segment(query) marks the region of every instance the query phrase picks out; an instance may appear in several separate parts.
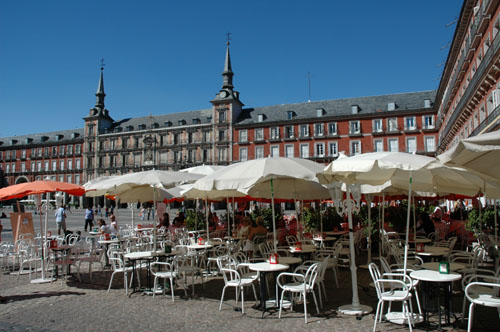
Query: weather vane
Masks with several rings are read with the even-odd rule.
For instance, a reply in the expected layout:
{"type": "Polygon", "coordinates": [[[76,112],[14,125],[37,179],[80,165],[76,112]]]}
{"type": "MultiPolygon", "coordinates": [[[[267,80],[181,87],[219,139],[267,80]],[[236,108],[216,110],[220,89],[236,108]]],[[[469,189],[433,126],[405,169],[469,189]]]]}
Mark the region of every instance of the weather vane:
{"type": "Polygon", "coordinates": [[[105,67],[104,59],[105,58],[101,58],[101,70],[103,70],[104,65],[105,67]]]}
{"type": "Polygon", "coordinates": [[[231,33],[229,32],[226,33],[227,45],[229,46],[231,38],[231,33]]]}

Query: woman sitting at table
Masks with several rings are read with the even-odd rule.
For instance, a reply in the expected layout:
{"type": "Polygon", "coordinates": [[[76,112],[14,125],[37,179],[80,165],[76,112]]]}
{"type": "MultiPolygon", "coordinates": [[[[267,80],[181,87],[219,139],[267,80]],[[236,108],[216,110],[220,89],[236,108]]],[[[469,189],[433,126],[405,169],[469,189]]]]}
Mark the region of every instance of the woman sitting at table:
{"type": "Polygon", "coordinates": [[[268,230],[264,226],[264,220],[262,216],[258,216],[256,220],[256,224],[257,226],[250,231],[248,238],[249,240],[253,240],[255,236],[263,235],[267,235],[268,230]]]}
{"type": "Polygon", "coordinates": [[[166,211],[160,219],[160,224],[156,227],[159,228],[163,227],[167,229],[171,226],[170,225],[169,216],[167,212],[166,211]]]}
{"type": "Polygon", "coordinates": [[[238,231],[237,236],[239,237],[243,237],[247,238],[249,235],[252,229],[251,225],[251,221],[250,217],[246,216],[245,215],[242,220],[241,226],[238,231]]]}
{"type": "Polygon", "coordinates": [[[421,212],[419,215],[418,220],[417,227],[416,229],[418,234],[418,231],[423,229],[424,233],[425,231],[425,236],[428,237],[430,233],[436,232],[435,231],[435,226],[429,215],[425,212],[421,212]]]}
{"type": "Polygon", "coordinates": [[[110,225],[106,225],[104,219],[98,219],[98,224],[100,228],[100,231],[102,235],[106,234],[110,234],[113,237],[115,237],[117,233],[116,229],[110,225]]]}

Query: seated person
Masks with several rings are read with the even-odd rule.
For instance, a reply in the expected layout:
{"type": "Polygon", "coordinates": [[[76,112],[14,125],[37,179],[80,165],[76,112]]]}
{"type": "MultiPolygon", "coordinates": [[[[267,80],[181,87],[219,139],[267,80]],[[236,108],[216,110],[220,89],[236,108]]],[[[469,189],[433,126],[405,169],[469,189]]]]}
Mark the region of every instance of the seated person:
{"type": "Polygon", "coordinates": [[[158,228],[165,227],[167,230],[170,226],[169,216],[167,212],[166,211],[160,219],[160,224],[156,227],[158,228]]]}
{"type": "Polygon", "coordinates": [[[254,239],[254,237],[261,235],[267,235],[268,230],[264,226],[264,220],[262,216],[258,216],[256,220],[256,227],[251,230],[248,236],[249,241],[254,239]]]}
{"type": "Polygon", "coordinates": [[[431,217],[433,221],[437,222],[441,222],[442,220],[442,211],[440,207],[438,206],[437,206],[434,211],[430,217],[431,217]]]}
{"type": "Polygon", "coordinates": [[[237,236],[240,237],[248,237],[252,229],[251,225],[251,221],[250,217],[246,216],[247,217],[243,217],[242,221],[241,226],[238,231],[237,236]]]}
{"type": "Polygon", "coordinates": [[[98,224],[102,235],[106,234],[110,234],[112,236],[116,236],[117,232],[115,228],[110,225],[106,225],[105,221],[101,218],[102,219],[98,219],[98,224]]]}
{"type": "Polygon", "coordinates": [[[421,212],[418,218],[417,229],[416,227],[417,233],[419,230],[423,230],[425,232],[425,236],[428,237],[430,233],[436,232],[435,231],[435,226],[433,222],[429,216],[426,212],[421,212]]]}

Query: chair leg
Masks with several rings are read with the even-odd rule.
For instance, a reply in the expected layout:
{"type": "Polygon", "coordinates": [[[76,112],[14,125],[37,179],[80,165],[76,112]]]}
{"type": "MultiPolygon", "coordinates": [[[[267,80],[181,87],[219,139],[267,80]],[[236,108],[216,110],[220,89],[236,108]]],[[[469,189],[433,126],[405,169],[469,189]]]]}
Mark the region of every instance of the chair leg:
{"type": "Polygon", "coordinates": [[[472,301],[469,308],[469,316],[467,332],[470,332],[472,328],[473,316],[474,303],[472,301]]]}
{"type": "Polygon", "coordinates": [[[241,287],[241,300],[242,314],[246,313],[244,311],[244,287],[241,287]]]}
{"type": "Polygon", "coordinates": [[[115,272],[113,272],[111,276],[110,281],[108,288],[108,294],[109,292],[111,287],[115,272]]]}
{"type": "MultiPolygon", "coordinates": [[[[280,302],[279,315],[279,319],[281,319],[281,315],[283,306],[283,300],[285,292],[285,290],[283,290],[281,295],[280,302]]],[[[292,305],[293,307],[293,302],[292,305]]]]}
{"type": "Polygon", "coordinates": [[[465,294],[464,295],[463,303],[462,314],[461,322],[463,325],[466,315],[466,308],[467,298],[465,294]]]}
{"type": "Polygon", "coordinates": [[[422,311],[420,302],[418,292],[419,291],[415,290],[415,297],[418,309],[420,315],[422,315],[422,311]]]}
{"type": "Polygon", "coordinates": [[[305,292],[304,295],[304,301],[303,299],[304,306],[305,320],[305,324],[307,324],[307,300],[305,292]]]}
{"type": "Polygon", "coordinates": [[[407,307],[406,308],[407,319],[408,321],[409,331],[412,332],[413,320],[413,312],[408,307],[408,303],[409,302],[405,301],[403,303],[403,308],[407,307]]]}
{"type": "MultiPolygon", "coordinates": [[[[314,290],[310,293],[312,293],[316,308],[317,313],[319,316],[320,312],[318,306],[317,300],[315,295],[314,290]]],[[[306,302],[306,293],[304,293],[304,302],[306,302]]]]}
{"type": "Polygon", "coordinates": [[[224,286],[222,293],[221,299],[219,307],[219,311],[221,311],[221,309],[223,301],[226,288],[226,286],[224,286]]]}
{"type": "Polygon", "coordinates": [[[159,277],[155,276],[153,286],[153,298],[154,298],[156,293],[157,283],[158,278],[159,277]]]}
{"type": "MultiPolygon", "coordinates": [[[[125,271],[124,274],[124,285],[126,292],[126,297],[128,294],[128,272],[125,271]]],[[[133,273],[131,273],[131,280],[132,282],[133,274],[133,273]]]]}
{"type": "Polygon", "coordinates": [[[174,289],[173,278],[170,278],[170,286],[171,290],[172,302],[174,302],[174,289]]]}
{"type": "Polygon", "coordinates": [[[373,332],[377,331],[376,330],[377,323],[379,318],[380,312],[382,301],[379,301],[377,305],[377,307],[374,319],[374,323],[373,332]]]}
{"type": "Polygon", "coordinates": [[[252,283],[252,287],[254,295],[254,296],[256,303],[258,303],[258,299],[257,294],[254,283],[252,283]]]}

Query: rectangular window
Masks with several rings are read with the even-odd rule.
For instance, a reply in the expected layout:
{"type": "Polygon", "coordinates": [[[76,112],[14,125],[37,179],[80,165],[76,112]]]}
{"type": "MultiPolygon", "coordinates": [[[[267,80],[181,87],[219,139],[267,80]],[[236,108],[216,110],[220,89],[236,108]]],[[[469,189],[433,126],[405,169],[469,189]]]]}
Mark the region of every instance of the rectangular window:
{"type": "Polygon", "coordinates": [[[388,121],[388,131],[391,132],[398,131],[397,118],[389,118],[388,121]]]}
{"type": "Polygon", "coordinates": [[[68,183],[72,183],[72,176],[71,175],[67,175],[67,179],[66,182],[68,183]]]}
{"type": "Polygon", "coordinates": [[[22,150],[21,151],[21,158],[24,159],[26,158],[26,150],[24,149],[22,150]]]}
{"type": "Polygon", "coordinates": [[[247,161],[248,159],[248,148],[244,147],[246,148],[241,148],[239,149],[240,161],[247,161]]]}
{"type": "Polygon", "coordinates": [[[37,171],[40,172],[42,171],[42,163],[41,162],[37,162],[37,171]]]}
{"type": "Polygon", "coordinates": [[[81,167],[81,160],[80,159],[76,159],[76,168],[78,171],[81,167]]]}
{"type": "Polygon", "coordinates": [[[12,173],[15,173],[16,171],[16,164],[12,163],[11,168],[12,173]]]}
{"type": "Polygon", "coordinates": [[[50,169],[49,165],[49,161],[45,161],[44,164],[44,169],[45,171],[49,171],[50,169]]]}
{"type": "Polygon", "coordinates": [[[226,112],[225,110],[223,111],[219,111],[218,113],[219,123],[223,123],[226,122],[226,112]]]}
{"type": "Polygon", "coordinates": [[[31,171],[34,172],[36,171],[36,164],[37,163],[33,162],[31,164],[31,171]]]}
{"type": "Polygon", "coordinates": [[[435,137],[433,136],[426,136],[425,139],[425,148],[426,152],[433,152],[436,150],[435,143],[435,137]]]}
{"type": "Polygon", "coordinates": [[[354,155],[361,154],[361,142],[359,141],[351,141],[350,144],[351,151],[351,155],[354,155]]]}
{"type": "Polygon", "coordinates": [[[219,141],[225,141],[225,130],[219,130],[219,141]]]}
{"type": "Polygon", "coordinates": [[[52,147],[52,156],[56,156],[57,154],[57,147],[53,146],[55,147],[52,147]]]}
{"type": "Polygon", "coordinates": [[[73,161],[72,160],[68,160],[68,169],[71,170],[73,169],[73,161]]]}
{"type": "Polygon", "coordinates": [[[384,151],[383,146],[383,140],[381,139],[377,139],[379,140],[374,140],[374,152],[380,152],[384,151]]]}
{"type": "Polygon", "coordinates": [[[78,185],[80,184],[80,176],[81,175],[77,174],[75,176],[75,184],[79,184],[78,185]]]}
{"type": "Polygon", "coordinates": [[[288,139],[294,138],[294,126],[285,126],[285,133],[284,131],[285,138],[290,138],[288,139]]]}
{"type": "Polygon", "coordinates": [[[63,171],[64,171],[65,165],[65,161],[64,160],[60,160],[60,170],[63,171]]]}
{"type": "Polygon", "coordinates": [[[255,157],[256,159],[263,158],[264,158],[264,147],[262,146],[259,146],[255,147],[255,157]]]}
{"type": "Polygon", "coordinates": [[[255,131],[255,141],[263,141],[264,139],[264,132],[263,128],[256,128],[255,131]]]}
{"type": "Polygon", "coordinates": [[[416,142],[416,138],[414,137],[408,137],[410,138],[406,138],[406,152],[411,153],[413,153],[417,151],[416,142]]]}
{"type": "Polygon", "coordinates": [[[303,158],[309,158],[309,144],[301,144],[300,147],[300,157],[303,158]]]}
{"type": "Polygon", "coordinates": [[[322,123],[318,123],[314,125],[315,132],[315,136],[324,136],[324,124],[322,123]]]}
{"type": "Polygon", "coordinates": [[[416,124],[415,117],[413,116],[408,116],[410,117],[405,117],[405,130],[416,130],[416,124]]]}
{"type": "Polygon", "coordinates": [[[42,157],[42,148],[38,148],[37,151],[37,153],[38,157],[42,157]]]}
{"type": "Polygon", "coordinates": [[[53,171],[57,170],[57,161],[53,160],[52,163],[52,169],[53,171]]]}
{"type": "Polygon", "coordinates": [[[59,181],[62,182],[64,181],[64,175],[59,175],[59,181]]]}
{"type": "Polygon", "coordinates": [[[75,154],[79,155],[80,153],[81,155],[81,146],[82,145],[79,144],[75,145],[75,154]]]}
{"type": "Polygon", "coordinates": [[[68,145],[67,148],[67,153],[70,157],[73,153],[73,145],[68,145]]]}
{"type": "Polygon", "coordinates": [[[382,119],[374,119],[373,122],[373,132],[375,133],[379,133],[383,132],[383,128],[382,119]]]}
{"type": "Polygon", "coordinates": [[[271,157],[276,158],[274,157],[278,157],[280,156],[279,153],[279,147],[278,145],[275,145],[271,146],[271,157]]]}
{"type": "Polygon", "coordinates": [[[434,116],[432,115],[424,115],[423,118],[423,123],[424,129],[434,129],[434,116]]]}
{"type": "Polygon", "coordinates": [[[248,141],[248,137],[247,130],[240,130],[239,133],[239,142],[246,142],[248,141]]]}
{"type": "Polygon", "coordinates": [[[399,151],[398,146],[398,139],[396,138],[391,138],[389,139],[388,140],[388,147],[390,152],[397,152],[399,151]]]}
{"type": "Polygon", "coordinates": [[[10,173],[10,164],[6,164],[6,173],[10,173]]]}
{"type": "Polygon", "coordinates": [[[350,121],[349,124],[350,131],[349,134],[360,134],[360,125],[359,120],[354,120],[356,121],[350,121]]]}
{"type": "Polygon", "coordinates": [[[288,158],[293,158],[294,156],[294,145],[286,145],[285,148],[285,157],[288,158]]]}
{"type": "Polygon", "coordinates": [[[65,146],[60,146],[59,149],[59,154],[60,156],[64,156],[65,154],[65,146]]]}
{"type": "Polygon", "coordinates": [[[330,136],[334,136],[337,135],[337,123],[335,122],[331,122],[333,123],[328,123],[328,133],[330,136]]]}
{"type": "Polygon", "coordinates": [[[309,125],[305,124],[307,125],[300,125],[300,137],[309,137],[309,125]]]}
{"type": "Polygon", "coordinates": [[[329,142],[329,156],[337,156],[338,154],[338,142],[329,142]]]}
{"type": "Polygon", "coordinates": [[[315,157],[323,157],[325,156],[324,143],[315,143],[315,157]]]}
{"type": "Polygon", "coordinates": [[[279,127],[271,127],[270,130],[270,136],[272,140],[278,139],[280,138],[279,131],[279,127]]]}
{"type": "Polygon", "coordinates": [[[24,163],[21,163],[21,172],[24,172],[22,173],[26,172],[26,163],[22,162],[24,163]]]}

